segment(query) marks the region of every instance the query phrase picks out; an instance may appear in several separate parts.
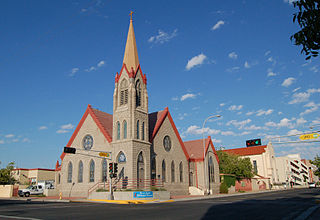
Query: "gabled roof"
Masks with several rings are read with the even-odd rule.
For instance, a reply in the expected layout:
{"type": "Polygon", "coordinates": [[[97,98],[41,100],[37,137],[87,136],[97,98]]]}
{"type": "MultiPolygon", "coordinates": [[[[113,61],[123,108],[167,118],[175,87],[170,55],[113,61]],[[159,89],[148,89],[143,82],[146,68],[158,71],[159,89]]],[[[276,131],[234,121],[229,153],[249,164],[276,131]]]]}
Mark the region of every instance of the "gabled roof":
{"type": "Polygon", "coordinates": [[[178,139],[184,153],[187,159],[188,160],[189,160],[189,156],[186,149],[184,144],[176,127],[174,123],[168,108],[167,106],[164,110],[158,112],[150,113],[149,116],[149,141],[152,142],[159,130],[166,117],[168,117],[170,123],[178,139]]]}
{"type": "Polygon", "coordinates": [[[257,155],[261,154],[265,152],[265,147],[266,149],[267,145],[260,145],[262,146],[257,146],[249,147],[239,148],[223,150],[225,152],[231,154],[233,154],[241,156],[257,155]]]}
{"type": "MultiPolygon", "coordinates": [[[[87,109],[71,137],[66,147],[70,147],[72,144],[79,131],[88,115],[90,114],[102,133],[108,141],[110,143],[112,140],[112,133],[113,127],[112,129],[113,120],[112,115],[109,114],[92,108],[91,105],[88,105],[87,109]]],[[[60,157],[62,161],[65,156],[65,153],[62,153],[60,157]]]]}
{"type": "MultiPolygon", "coordinates": [[[[184,142],[184,144],[187,150],[190,160],[195,161],[203,161],[204,159],[204,146],[203,139],[196,139],[198,140],[193,140],[184,142]]],[[[205,154],[207,154],[209,146],[211,146],[212,149],[215,155],[218,162],[219,164],[219,159],[213,144],[210,136],[209,135],[207,139],[205,139],[205,154]]]]}

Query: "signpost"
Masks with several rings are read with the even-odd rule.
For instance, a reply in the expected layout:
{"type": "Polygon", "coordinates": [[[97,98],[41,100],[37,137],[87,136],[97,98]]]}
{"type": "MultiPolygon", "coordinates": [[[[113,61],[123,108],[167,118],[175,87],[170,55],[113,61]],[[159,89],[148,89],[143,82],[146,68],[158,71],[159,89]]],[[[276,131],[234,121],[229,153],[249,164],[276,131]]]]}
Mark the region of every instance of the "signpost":
{"type": "Polygon", "coordinates": [[[319,133],[314,133],[310,134],[306,134],[302,135],[298,138],[300,138],[300,140],[305,140],[316,139],[320,137],[319,133]]]}
{"type": "Polygon", "coordinates": [[[110,159],[111,161],[111,152],[100,152],[99,155],[101,157],[105,157],[106,159],[110,159]]]}

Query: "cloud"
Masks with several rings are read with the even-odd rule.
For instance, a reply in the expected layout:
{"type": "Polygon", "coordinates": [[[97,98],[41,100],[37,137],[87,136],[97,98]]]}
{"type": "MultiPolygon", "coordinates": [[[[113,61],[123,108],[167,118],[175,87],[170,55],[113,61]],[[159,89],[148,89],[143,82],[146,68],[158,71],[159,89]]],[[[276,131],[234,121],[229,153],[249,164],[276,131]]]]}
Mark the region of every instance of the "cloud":
{"type": "Polygon", "coordinates": [[[290,78],[285,79],[281,85],[285,87],[289,87],[296,79],[292,77],[288,77],[290,78]]]}
{"type": "Polygon", "coordinates": [[[147,40],[149,41],[147,42],[156,44],[158,43],[162,44],[169,41],[173,38],[177,36],[177,34],[178,30],[176,29],[170,34],[165,32],[161,30],[158,30],[158,35],[152,36],[147,40]]]}
{"type": "Polygon", "coordinates": [[[99,67],[103,67],[101,66],[105,65],[105,61],[101,60],[103,61],[101,61],[96,65],[99,67]]]}
{"type": "Polygon", "coordinates": [[[301,87],[299,87],[295,89],[292,91],[294,93],[301,89],[301,87]]]}
{"type": "Polygon", "coordinates": [[[61,129],[73,129],[74,128],[74,124],[73,126],[70,122],[69,124],[63,125],[62,124],[61,129]]]}
{"type": "Polygon", "coordinates": [[[319,69],[317,64],[316,66],[314,66],[308,69],[311,71],[315,73],[319,72],[319,69]]]}
{"type": "Polygon", "coordinates": [[[272,77],[277,75],[277,74],[271,71],[269,71],[267,75],[268,77],[272,77]]]}
{"type": "Polygon", "coordinates": [[[73,126],[70,122],[69,124],[62,125],[58,131],[57,129],[56,133],[60,134],[63,133],[67,133],[71,131],[72,128],[73,130],[74,126],[74,124],[73,126]]]}
{"type": "Polygon", "coordinates": [[[297,0],[284,0],[285,3],[292,4],[294,2],[299,1],[297,0]]]}
{"type": "Polygon", "coordinates": [[[297,125],[299,125],[303,124],[307,122],[304,118],[300,117],[302,118],[297,119],[297,125]]]}
{"type": "Polygon", "coordinates": [[[236,133],[232,131],[223,131],[222,130],[221,135],[226,136],[236,136],[236,133]]]}
{"type": "Polygon", "coordinates": [[[183,101],[190,98],[195,98],[196,96],[196,94],[188,93],[186,94],[181,96],[180,100],[183,101]]]}
{"type": "Polygon", "coordinates": [[[288,135],[292,135],[301,134],[302,132],[296,129],[292,129],[294,130],[290,130],[287,134],[288,135]]]}
{"type": "Polygon", "coordinates": [[[176,101],[180,99],[177,97],[174,97],[170,98],[174,101],[176,101]]]}
{"type": "Polygon", "coordinates": [[[245,60],[244,67],[246,68],[250,68],[251,67],[249,63],[246,61],[245,60]]]}
{"type": "Polygon", "coordinates": [[[187,66],[186,64],[186,69],[189,70],[194,67],[200,65],[202,65],[204,61],[207,57],[202,53],[197,56],[195,56],[189,60],[188,61],[187,66]]]}
{"type": "Polygon", "coordinates": [[[30,139],[26,138],[25,138],[20,142],[25,143],[30,143],[31,142],[30,139]]]}
{"type": "Polygon", "coordinates": [[[220,106],[221,107],[225,106],[225,103],[221,103],[219,104],[220,106]]]}
{"type": "Polygon", "coordinates": [[[242,121],[232,120],[226,123],[227,126],[233,125],[234,126],[240,128],[238,129],[242,129],[244,126],[252,121],[251,119],[247,119],[242,121]]]}
{"type": "Polygon", "coordinates": [[[267,56],[272,52],[269,50],[267,51],[266,51],[264,55],[267,56]]]}
{"type": "Polygon", "coordinates": [[[233,111],[238,111],[242,109],[243,107],[243,105],[240,105],[236,106],[238,105],[233,105],[229,107],[228,110],[233,111]]]}
{"type": "Polygon", "coordinates": [[[4,140],[0,140],[0,144],[4,144],[5,143],[4,140]]]}
{"type": "Polygon", "coordinates": [[[232,52],[228,54],[228,57],[232,59],[237,59],[238,57],[238,55],[234,52],[232,52]]]}
{"type": "Polygon", "coordinates": [[[236,72],[240,70],[240,67],[236,66],[235,67],[229,68],[225,71],[229,72],[236,72]]]}
{"type": "Polygon", "coordinates": [[[295,93],[292,95],[292,100],[288,103],[290,104],[294,104],[299,103],[306,102],[308,101],[310,96],[315,93],[320,93],[320,88],[311,88],[313,89],[309,89],[305,92],[295,93]]]}
{"type": "Polygon", "coordinates": [[[270,121],[265,123],[265,126],[271,127],[275,127],[279,128],[284,127],[292,128],[294,127],[293,123],[290,122],[293,121],[287,118],[282,118],[284,119],[281,119],[279,123],[272,122],[270,121]]]}
{"type": "Polygon", "coordinates": [[[222,143],[222,141],[218,139],[213,138],[212,140],[213,144],[218,143],[222,143]]]}
{"type": "Polygon", "coordinates": [[[45,130],[49,128],[46,126],[41,126],[37,129],[40,130],[45,130]]]}
{"type": "Polygon", "coordinates": [[[211,129],[207,127],[205,128],[200,128],[199,126],[193,125],[188,127],[186,132],[184,133],[188,134],[192,134],[196,135],[205,134],[213,135],[218,134],[222,131],[219,130],[211,129]]]}
{"type": "Polygon", "coordinates": [[[269,115],[273,113],[274,110],[273,109],[269,109],[265,111],[266,110],[259,109],[261,110],[258,110],[256,115],[259,116],[265,115],[269,115]]]}
{"type": "Polygon", "coordinates": [[[300,113],[300,117],[301,116],[312,113],[313,112],[317,111],[320,105],[320,104],[317,104],[313,102],[310,102],[305,105],[303,106],[309,108],[304,111],[305,112],[300,113]]]}
{"type": "Polygon", "coordinates": [[[99,61],[96,65],[92,66],[91,67],[84,70],[84,71],[89,72],[95,71],[99,69],[100,68],[105,65],[105,61],[104,60],[100,60],[102,61],[99,61]]]}
{"type": "Polygon", "coordinates": [[[69,75],[70,76],[72,77],[73,76],[79,71],[79,68],[72,68],[72,69],[69,75]]]}
{"type": "Polygon", "coordinates": [[[211,29],[212,31],[213,29],[213,31],[218,29],[219,28],[226,23],[222,20],[219,20],[211,29]]]}
{"type": "Polygon", "coordinates": [[[12,134],[9,134],[5,135],[5,138],[12,138],[16,135],[12,134]]]}

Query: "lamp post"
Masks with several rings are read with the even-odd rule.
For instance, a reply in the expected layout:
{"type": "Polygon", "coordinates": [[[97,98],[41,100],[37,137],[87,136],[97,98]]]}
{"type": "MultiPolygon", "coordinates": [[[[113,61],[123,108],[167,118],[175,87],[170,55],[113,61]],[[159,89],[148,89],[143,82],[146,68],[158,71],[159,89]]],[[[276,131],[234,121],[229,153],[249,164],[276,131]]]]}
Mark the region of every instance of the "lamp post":
{"type": "MultiPolygon", "coordinates": [[[[205,161],[206,154],[205,143],[204,128],[205,125],[207,121],[208,120],[212,118],[218,118],[222,116],[220,115],[212,115],[208,117],[207,117],[204,122],[202,127],[203,139],[203,145],[204,151],[203,155],[204,157],[203,161],[204,173],[204,192],[206,188],[206,176],[205,161]]],[[[210,182],[209,185],[210,187],[210,182]]]]}

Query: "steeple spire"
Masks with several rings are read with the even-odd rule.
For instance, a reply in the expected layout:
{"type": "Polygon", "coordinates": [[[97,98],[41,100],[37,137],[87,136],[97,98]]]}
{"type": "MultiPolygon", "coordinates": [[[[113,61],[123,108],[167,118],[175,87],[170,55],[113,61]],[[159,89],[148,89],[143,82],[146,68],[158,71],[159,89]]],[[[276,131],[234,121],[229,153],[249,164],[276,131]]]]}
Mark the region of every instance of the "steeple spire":
{"type": "Polygon", "coordinates": [[[139,65],[139,61],[138,56],[136,43],[133,26],[132,16],[133,12],[131,10],[130,17],[130,22],[128,34],[127,39],[124,56],[123,63],[124,63],[130,72],[131,68],[132,67],[135,71],[139,65]]]}

